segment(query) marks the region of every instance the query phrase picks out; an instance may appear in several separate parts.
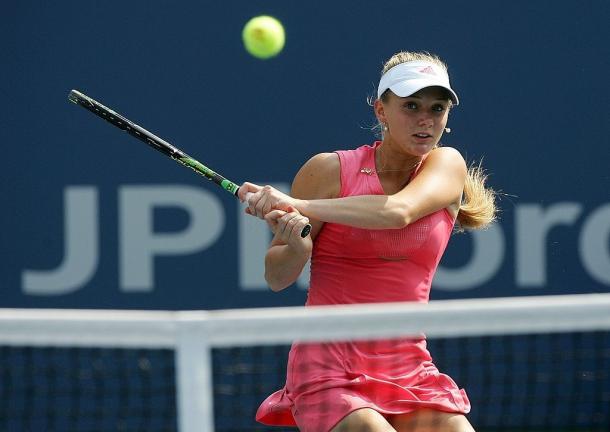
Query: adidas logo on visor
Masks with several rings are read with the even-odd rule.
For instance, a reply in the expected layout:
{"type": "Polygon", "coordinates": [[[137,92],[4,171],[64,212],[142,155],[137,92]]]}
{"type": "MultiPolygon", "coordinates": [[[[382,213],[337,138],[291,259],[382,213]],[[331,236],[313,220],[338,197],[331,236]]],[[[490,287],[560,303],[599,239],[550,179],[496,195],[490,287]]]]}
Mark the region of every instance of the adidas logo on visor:
{"type": "Polygon", "coordinates": [[[419,71],[420,73],[424,73],[433,75],[437,75],[433,68],[431,66],[427,66],[419,71]]]}

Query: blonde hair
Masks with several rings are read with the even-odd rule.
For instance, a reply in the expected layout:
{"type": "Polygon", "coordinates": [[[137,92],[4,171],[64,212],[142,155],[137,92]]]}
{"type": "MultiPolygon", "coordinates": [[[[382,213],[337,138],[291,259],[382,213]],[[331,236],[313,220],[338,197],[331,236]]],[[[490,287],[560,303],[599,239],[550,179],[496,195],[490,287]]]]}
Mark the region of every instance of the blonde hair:
{"type": "Polygon", "coordinates": [[[466,229],[479,229],[484,228],[496,220],[497,216],[496,195],[496,191],[486,185],[487,176],[480,161],[478,165],[470,164],[465,181],[462,200],[457,217],[458,231],[463,231],[466,229]]]}
{"type": "Polygon", "coordinates": [[[391,68],[400,64],[413,61],[425,61],[433,63],[441,67],[447,72],[447,65],[437,56],[424,51],[420,52],[412,52],[402,51],[395,54],[388,60],[384,64],[381,74],[385,74],[391,68]]]}
{"type": "MultiPolygon", "coordinates": [[[[487,175],[480,162],[477,164],[472,164],[468,167],[468,171],[464,186],[462,201],[457,218],[458,227],[458,231],[463,231],[466,229],[480,229],[485,227],[496,220],[497,209],[496,202],[497,193],[492,189],[486,186],[487,175]]],[[[395,54],[388,60],[384,64],[380,75],[384,74],[390,69],[399,64],[412,61],[427,61],[435,64],[441,67],[446,71],[448,70],[447,65],[437,56],[424,51],[422,52],[414,52],[402,51],[395,54]]],[[[383,100],[387,99],[387,90],[380,98],[383,100]]],[[[448,107],[452,106],[450,99],[448,107]]]]}

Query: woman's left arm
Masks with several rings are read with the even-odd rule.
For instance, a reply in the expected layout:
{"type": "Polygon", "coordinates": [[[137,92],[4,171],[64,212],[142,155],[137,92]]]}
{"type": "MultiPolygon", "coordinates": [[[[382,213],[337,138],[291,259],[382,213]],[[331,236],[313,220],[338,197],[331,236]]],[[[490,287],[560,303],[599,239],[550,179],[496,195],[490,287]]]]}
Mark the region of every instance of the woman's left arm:
{"type": "MultiPolygon", "coordinates": [[[[417,176],[399,192],[391,195],[367,195],[328,199],[300,200],[281,193],[275,189],[266,187],[257,192],[256,202],[266,208],[271,207],[277,209],[292,206],[305,216],[322,221],[342,224],[367,229],[386,229],[401,228],[427,215],[460,202],[467,173],[466,163],[458,151],[450,147],[440,147],[430,152],[417,176]]],[[[251,213],[256,214],[254,207],[251,213]]]]}

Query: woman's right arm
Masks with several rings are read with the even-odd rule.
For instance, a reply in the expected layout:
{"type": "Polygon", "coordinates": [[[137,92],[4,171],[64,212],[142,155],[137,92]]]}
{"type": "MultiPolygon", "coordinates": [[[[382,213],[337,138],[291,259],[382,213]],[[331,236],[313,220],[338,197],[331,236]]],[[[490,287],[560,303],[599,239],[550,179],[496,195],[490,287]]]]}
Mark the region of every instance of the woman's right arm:
{"type": "MultiPolygon", "coordinates": [[[[278,218],[284,212],[274,211],[266,218],[274,233],[274,237],[267,252],[265,259],[265,279],[273,291],[280,291],[294,283],[299,276],[311,255],[314,240],[322,227],[324,223],[317,220],[309,219],[312,229],[310,235],[304,238],[299,237],[300,228],[294,229],[294,225],[304,223],[301,215],[297,212],[289,212],[278,218]]],[[[339,159],[336,153],[323,153],[315,156],[305,163],[294,178],[291,191],[291,196],[302,199],[334,198],[339,196],[340,188],[340,166],[339,159]]]]}

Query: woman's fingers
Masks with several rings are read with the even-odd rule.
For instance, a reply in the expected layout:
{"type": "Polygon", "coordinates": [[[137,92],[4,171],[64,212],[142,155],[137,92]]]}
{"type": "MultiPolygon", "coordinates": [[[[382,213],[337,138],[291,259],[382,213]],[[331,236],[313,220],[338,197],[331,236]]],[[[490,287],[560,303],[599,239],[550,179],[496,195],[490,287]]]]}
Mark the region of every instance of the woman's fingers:
{"type": "Polygon", "coordinates": [[[278,219],[282,217],[286,212],[279,210],[273,210],[266,214],[264,218],[272,232],[276,234],[278,227],[278,219]]]}
{"type": "Polygon", "coordinates": [[[242,186],[238,192],[238,195],[246,201],[249,209],[246,213],[250,214],[262,219],[271,211],[275,209],[289,211],[293,208],[290,202],[293,199],[289,196],[268,185],[262,187],[246,182],[242,186]]]}
{"type": "Polygon", "coordinates": [[[295,207],[297,200],[268,185],[262,187],[246,182],[240,188],[238,195],[246,201],[248,206],[244,211],[248,214],[265,220],[274,234],[280,233],[284,238],[284,242],[297,230],[300,237],[302,233],[308,234],[311,227],[305,228],[309,223],[308,219],[300,214],[295,207]],[[280,209],[281,213],[273,212],[280,209]],[[269,218],[266,216],[272,214],[269,218]],[[281,218],[287,218],[282,221],[281,218]]]}
{"type": "Polygon", "coordinates": [[[248,194],[258,192],[262,187],[253,183],[245,182],[239,187],[238,192],[238,198],[239,198],[241,202],[246,202],[248,199],[248,194]]]}
{"type": "Polygon", "coordinates": [[[295,211],[287,212],[287,213],[280,210],[273,210],[268,214],[266,218],[275,228],[275,234],[280,236],[280,237],[284,242],[288,243],[292,240],[297,239],[302,240],[301,233],[305,227],[309,222],[308,218],[301,215],[295,211]]]}

